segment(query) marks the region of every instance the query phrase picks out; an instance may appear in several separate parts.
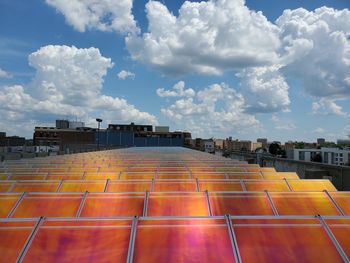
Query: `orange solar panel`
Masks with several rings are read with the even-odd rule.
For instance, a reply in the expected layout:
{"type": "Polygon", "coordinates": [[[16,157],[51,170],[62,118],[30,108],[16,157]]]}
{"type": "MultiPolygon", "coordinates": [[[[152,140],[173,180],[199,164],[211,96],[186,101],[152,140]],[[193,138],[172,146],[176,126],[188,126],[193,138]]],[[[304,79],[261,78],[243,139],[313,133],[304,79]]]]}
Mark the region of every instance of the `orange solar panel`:
{"type": "Polygon", "coordinates": [[[264,179],[261,173],[259,172],[246,172],[244,173],[228,173],[226,174],[228,179],[264,179]]]}
{"type": "Polygon", "coordinates": [[[49,180],[82,180],[83,178],[83,174],[75,175],[77,174],[49,174],[46,179],[49,180]]]}
{"type": "Polygon", "coordinates": [[[125,173],[125,172],[121,174],[120,177],[121,180],[137,180],[152,179],[156,176],[154,172],[148,173],[144,173],[140,172],[136,173],[125,173]]]}
{"type": "Polygon", "coordinates": [[[60,192],[87,192],[85,191],[92,192],[104,192],[104,189],[106,184],[106,180],[96,180],[94,181],[64,181],[60,189],[60,192]]]}
{"type": "Polygon", "coordinates": [[[296,179],[300,179],[296,172],[262,172],[263,178],[266,179],[296,179]]]}
{"type": "Polygon", "coordinates": [[[131,228],[131,220],[103,220],[93,221],[87,220],[71,221],[53,221],[45,221],[39,229],[26,254],[25,254],[23,262],[35,262],[39,260],[43,262],[126,262],[130,236],[131,228]]]}
{"type": "Polygon", "coordinates": [[[106,179],[114,180],[118,180],[119,178],[119,172],[118,174],[112,173],[103,173],[99,174],[88,174],[84,176],[84,180],[108,180],[106,179]]]}
{"type": "Polygon", "coordinates": [[[11,262],[15,262],[20,254],[26,242],[35,226],[36,221],[17,221],[13,222],[0,222],[0,262],[5,263],[11,262]]]}
{"type": "Polygon", "coordinates": [[[271,167],[260,167],[256,166],[258,167],[246,167],[246,171],[249,172],[276,172],[275,168],[271,167]]]}
{"type": "Polygon", "coordinates": [[[200,262],[204,263],[208,262],[235,262],[235,259],[228,230],[225,220],[221,219],[206,220],[204,219],[190,219],[180,220],[139,220],[136,235],[134,254],[133,258],[135,262],[140,262],[144,263],[151,262],[167,262],[171,263],[186,262],[200,262]]]}
{"type": "Polygon", "coordinates": [[[209,172],[205,173],[206,172],[199,173],[195,172],[197,173],[192,173],[192,177],[194,178],[203,179],[227,179],[226,175],[225,174],[225,173],[214,172],[212,173],[209,172]]]}
{"type": "Polygon", "coordinates": [[[29,182],[24,181],[20,182],[16,182],[12,190],[12,192],[55,192],[57,189],[60,183],[60,182],[55,181],[51,181],[45,182],[46,181],[37,182],[39,181],[33,182],[29,182]]]}
{"type": "Polygon", "coordinates": [[[147,216],[209,216],[209,210],[205,193],[201,192],[197,193],[188,193],[184,192],[174,193],[159,193],[151,192],[149,195],[147,216]]]}
{"type": "Polygon", "coordinates": [[[0,174],[0,180],[6,180],[7,176],[6,174],[0,174]]]}
{"type": "Polygon", "coordinates": [[[245,188],[246,186],[247,191],[262,191],[266,190],[271,191],[290,191],[287,184],[284,180],[261,180],[257,181],[249,180],[244,180],[245,188]]]}
{"type": "Polygon", "coordinates": [[[244,193],[209,193],[210,202],[212,210],[213,215],[218,216],[223,216],[227,214],[240,216],[247,215],[251,216],[254,215],[274,215],[272,208],[267,197],[265,193],[252,193],[246,192],[244,193]]]}
{"type": "Polygon", "coordinates": [[[233,219],[232,222],[234,231],[236,236],[241,257],[243,262],[257,263],[268,262],[307,262],[314,263],[343,262],[331,240],[317,219],[238,219],[233,219]]]}
{"type": "Polygon", "coordinates": [[[0,218],[2,218],[7,217],[10,212],[21,196],[18,194],[0,194],[0,218]]]}
{"type": "Polygon", "coordinates": [[[325,219],[325,221],[329,227],[331,231],[344,251],[348,258],[350,258],[350,219],[346,218],[341,218],[337,219],[325,219]]]}
{"type": "Polygon", "coordinates": [[[339,207],[340,207],[344,214],[349,216],[350,214],[350,192],[328,192],[335,201],[339,207]]]}
{"type": "Polygon", "coordinates": [[[163,173],[157,173],[156,178],[159,179],[191,179],[191,176],[189,172],[183,172],[173,173],[165,172],[163,173]]]}
{"type": "Polygon", "coordinates": [[[20,218],[24,218],[41,217],[41,216],[48,217],[75,217],[81,203],[84,194],[27,194],[22,200],[19,205],[16,209],[12,217],[20,218]]]}
{"type": "Polygon", "coordinates": [[[243,191],[242,186],[240,181],[224,180],[199,180],[199,185],[200,191],[206,191],[204,190],[213,191],[243,191]]]}
{"type": "Polygon", "coordinates": [[[151,189],[152,181],[150,180],[146,180],[142,181],[110,181],[107,187],[106,193],[107,192],[141,192],[150,191],[151,189]]]}
{"type": "Polygon", "coordinates": [[[279,215],[325,215],[340,215],[336,208],[326,193],[322,192],[286,192],[282,193],[271,192],[270,195],[279,215]]]}
{"type": "Polygon", "coordinates": [[[8,192],[11,188],[11,187],[13,184],[13,182],[0,182],[0,192],[8,192]]]}
{"type": "Polygon", "coordinates": [[[34,174],[30,174],[22,175],[24,174],[18,175],[14,174],[16,175],[12,175],[7,179],[10,180],[45,180],[47,176],[47,174],[40,174],[42,175],[34,174]]]}
{"type": "Polygon", "coordinates": [[[107,193],[105,194],[88,194],[84,203],[84,204],[80,217],[115,217],[142,216],[143,214],[144,200],[145,194],[123,194],[107,193]]]}
{"type": "Polygon", "coordinates": [[[190,191],[197,191],[197,185],[195,180],[183,180],[185,181],[179,180],[167,180],[165,181],[155,180],[154,188],[153,191],[159,191],[157,192],[163,191],[167,192],[172,191],[177,191],[181,192],[190,191]]]}
{"type": "Polygon", "coordinates": [[[331,191],[335,191],[337,190],[332,183],[328,180],[320,180],[310,179],[308,180],[288,180],[288,182],[291,187],[293,191],[321,191],[326,190],[331,191]]]}

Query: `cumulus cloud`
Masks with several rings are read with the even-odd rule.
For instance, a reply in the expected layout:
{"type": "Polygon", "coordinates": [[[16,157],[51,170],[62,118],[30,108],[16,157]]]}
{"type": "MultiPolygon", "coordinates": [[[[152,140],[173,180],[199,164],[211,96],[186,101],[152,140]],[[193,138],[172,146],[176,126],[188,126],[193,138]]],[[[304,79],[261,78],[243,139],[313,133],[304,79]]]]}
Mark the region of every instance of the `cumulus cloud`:
{"type": "Polygon", "coordinates": [[[0,68],[0,78],[12,78],[12,75],[9,73],[0,68]]]}
{"type": "Polygon", "coordinates": [[[318,102],[313,102],[312,105],[312,113],[315,114],[329,114],[341,116],[345,117],[350,116],[349,113],[344,112],[341,106],[338,105],[334,100],[325,98],[321,98],[318,102]]]}
{"type": "Polygon", "coordinates": [[[172,104],[167,107],[162,108],[161,112],[167,117],[176,123],[180,127],[191,131],[197,136],[205,135],[214,136],[227,136],[238,131],[243,132],[251,132],[261,127],[260,126],[258,120],[252,115],[245,113],[245,101],[243,96],[235,90],[231,88],[226,83],[214,84],[195,93],[193,97],[186,97],[178,99],[172,104]]]}
{"type": "Polygon", "coordinates": [[[157,124],[156,117],[148,113],[138,110],[135,106],[128,103],[125,99],[107,96],[102,93],[103,77],[107,74],[107,70],[113,66],[111,59],[103,57],[97,48],[92,48],[80,49],[73,46],[54,46],[50,45],[41,48],[29,56],[29,64],[36,69],[36,73],[31,83],[24,86],[19,85],[4,87],[0,88],[0,110],[12,118],[12,121],[44,123],[51,122],[57,117],[74,116],[87,120],[96,116],[102,116],[106,122],[119,121],[157,124]]]}
{"type": "Polygon", "coordinates": [[[119,79],[126,80],[124,79],[129,78],[134,79],[135,77],[135,73],[129,71],[123,70],[121,71],[120,71],[117,75],[119,79]]]}
{"type": "Polygon", "coordinates": [[[289,87],[283,75],[278,71],[280,66],[276,66],[253,68],[243,70],[237,75],[241,81],[241,87],[243,91],[247,94],[247,102],[248,104],[247,111],[252,112],[270,112],[287,111],[289,107],[290,103],[289,95],[288,91],[289,87]]]}
{"type": "Polygon", "coordinates": [[[279,31],[278,27],[268,21],[262,13],[249,10],[243,0],[211,0],[206,2],[184,2],[180,9],[177,17],[170,12],[165,5],[157,1],[149,1],[146,6],[147,17],[149,22],[148,31],[141,36],[133,35],[126,37],[126,45],[133,58],[168,74],[176,74],[199,73],[219,75],[226,70],[265,65],[275,62],[278,58],[276,51],[280,44],[278,35],[279,31]]]}
{"type": "Polygon", "coordinates": [[[325,98],[334,102],[332,110],[336,112],[336,101],[340,98],[350,98],[350,13],[348,9],[340,10],[324,7],[311,11],[300,8],[295,10],[285,10],[281,16],[274,22],[269,22],[262,13],[253,11],[248,8],[243,0],[210,0],[206,2],[184,2],[177,17],[169,11],[166,6],[157,1],[150,1],[146,6],[147,16],[149,23],[148,31],[141,35],[131,35],[126,37],[126,45],[133,59],[154,67],[166,74],[175,75],[199,73],[199,74],[218,75],[226,71],[237,71],[241,84],[241,91],[245,96],[251,112],[275,112],[288,110],[290,104],[289,89],[286,79],[300,83],[306,93],[315,98],[325,98]]]}
{"type": "Polygon", "coordinates": [[[317,98],[321,98],[321,103],[314,103],[314,108],[325,109],[338,115],[343,115],[340,107],[336,104],[336,100],[350,97],[350,42],[349,38],[350,32],[350,11],[347,9],[341,10],[337,10],[330,8],[323,7],[311,12],[301,8],[294,10],[285,10],[281,16],[277,19],[276,23],[281,29],[281,38],[283,49],[281,52],[281,61],[285,66],[281,69],[284,74],[294,78],[301,82],[306,92],[312,96],[317,98]]]}
{"type": "Polygon", "coordinates": [[[191,88],[185,89],[185,82],[183,81],[179,81],[179,82],[175,84],[171,90],[166,90],[163,88],[158,88],[156,92],[159,97],[192,97],[195,95],[195,91],[192,89],[191,88]]]}
{"type": "Polygon", "coordinates": [[[82,32],[86,31],[88,29],[94,29],[102,31],[115,31],[121,33],[138,33],[139,31],[133,16],[132,13],[133,0],[101,0],[97,1],[93,0],[46,0],[46,3],[54,8],[65,16],[67,23],[74,27],[75,30],[82,32]]]}

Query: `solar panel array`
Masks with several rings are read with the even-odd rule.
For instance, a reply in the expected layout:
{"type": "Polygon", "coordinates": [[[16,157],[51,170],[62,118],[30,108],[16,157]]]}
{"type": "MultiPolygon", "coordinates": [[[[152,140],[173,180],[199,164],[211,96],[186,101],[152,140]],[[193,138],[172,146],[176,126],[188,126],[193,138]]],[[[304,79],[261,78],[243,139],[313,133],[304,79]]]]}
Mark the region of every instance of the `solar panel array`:
{"type": "Polygon", "coordinates": [[[274,168],[267,168],[237,160],[233,160],[182,148],[131,148],[126,149],[59,156],[37,159],[5,162],[0,164],[0,262],[349,262],[350,252],[350,192],[338,192],[329,180],[301,180],[294,172],[276,172],[274,168]]]}

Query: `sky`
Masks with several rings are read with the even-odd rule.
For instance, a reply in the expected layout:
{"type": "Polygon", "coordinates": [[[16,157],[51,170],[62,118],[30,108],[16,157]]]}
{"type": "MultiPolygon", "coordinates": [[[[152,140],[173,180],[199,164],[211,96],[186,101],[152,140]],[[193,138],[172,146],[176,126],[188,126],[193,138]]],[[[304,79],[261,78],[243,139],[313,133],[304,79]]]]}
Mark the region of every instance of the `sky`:
{"type": "Polygon", "coordinates": [[[0,0],[0,130],[12,135],[31,137],[35,126],[53,126],[56,119],[80,120],[90,127],[97,127],[96,118],[103,118],[102,128],[111,123],[131,123],[170,126],[171,130],[191,131],[192,137],[254,139],[261,137],[284,142],[290,140],[314,141],[318,138],[325,138],[330,141],[346,137],[350,130],[350,0],[332,0],[308,1],[296,0],[274,1],[259,0],[159,1],[137,0],[0,0]]]}

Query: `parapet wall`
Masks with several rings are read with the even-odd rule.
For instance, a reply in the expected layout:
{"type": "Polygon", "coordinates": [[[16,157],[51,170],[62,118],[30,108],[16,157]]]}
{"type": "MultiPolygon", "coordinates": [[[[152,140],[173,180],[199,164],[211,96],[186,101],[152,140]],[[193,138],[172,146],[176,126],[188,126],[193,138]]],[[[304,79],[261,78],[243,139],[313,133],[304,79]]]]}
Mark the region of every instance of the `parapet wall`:
{"type": "Polygon", "coordinates": [[[274,167],[276,171],[283,172],[296,172],[300,178],[311,178],[318,174],[321,178],[326,175],[332,182],[338,190],[346,191],[350,191],[350,167],[346,166],[328,165],[328,164],[309,162],[299,161],[287,159],[279,158],[252,153],[245,153],[235,152],[231,154],[231,158],[250,161],[251,162],[257,163],[265,167],[274,167]]]}

